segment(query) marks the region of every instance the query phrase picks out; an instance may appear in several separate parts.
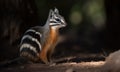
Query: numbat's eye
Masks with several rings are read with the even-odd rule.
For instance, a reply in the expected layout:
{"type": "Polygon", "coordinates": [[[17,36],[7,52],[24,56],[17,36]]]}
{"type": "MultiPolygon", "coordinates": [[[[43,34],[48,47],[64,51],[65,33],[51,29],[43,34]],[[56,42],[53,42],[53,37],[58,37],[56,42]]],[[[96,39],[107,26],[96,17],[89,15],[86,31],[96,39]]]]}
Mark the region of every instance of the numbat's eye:
{"type": "Polygon", "coordinates": [[[56,21],[60,21],[60,19],[56,19],[56,21]]]}

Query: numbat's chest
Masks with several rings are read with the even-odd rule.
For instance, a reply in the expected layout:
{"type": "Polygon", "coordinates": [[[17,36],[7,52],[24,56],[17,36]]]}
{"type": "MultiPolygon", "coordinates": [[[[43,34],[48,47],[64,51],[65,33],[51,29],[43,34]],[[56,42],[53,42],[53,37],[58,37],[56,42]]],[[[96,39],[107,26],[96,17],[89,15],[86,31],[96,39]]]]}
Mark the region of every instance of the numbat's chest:
{"type": "Polygon", "coordinates": [[[50,36],[49,37],[50,43],[54,44],[54,42],[55,44],[58,38],[58,30],[54,29],[51,28],[50,31],[50,36]]]}
{"type": "Polygon", "coordinates": [[[57,43],[58,35],[58,30],[56,30],[51,28],[49,34],[43,47],[44,48],[49,48],[53,46],[57,43]]]}

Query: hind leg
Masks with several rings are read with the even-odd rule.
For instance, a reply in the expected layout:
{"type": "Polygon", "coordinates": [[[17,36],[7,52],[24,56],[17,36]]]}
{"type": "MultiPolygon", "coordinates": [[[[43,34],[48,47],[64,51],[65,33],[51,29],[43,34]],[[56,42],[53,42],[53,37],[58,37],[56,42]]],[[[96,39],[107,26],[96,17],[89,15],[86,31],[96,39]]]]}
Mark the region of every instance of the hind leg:
{"type": "Polygon", "coordinates": [[[46,64],[50,64],[49,63],[47,56],[47,52],[48,51],[45,50],[41,51],[40,56],[40,60],[46,64]]]}
{"type": "Polygon", "coordinates": [[[54,48],[50,48],[52,49],[49,49],[47,56],[49,62],[52,63],[53,63],[52,60],[52,55],[54,51],[54,48]]]}

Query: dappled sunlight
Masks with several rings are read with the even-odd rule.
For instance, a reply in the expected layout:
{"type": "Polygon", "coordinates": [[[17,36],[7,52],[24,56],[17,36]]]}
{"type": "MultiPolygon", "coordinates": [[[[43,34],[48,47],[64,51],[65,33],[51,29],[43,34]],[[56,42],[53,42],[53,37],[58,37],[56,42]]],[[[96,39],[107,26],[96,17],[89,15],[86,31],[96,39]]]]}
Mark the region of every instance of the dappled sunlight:
{"type": "Polygon", "coordinates": [[[95,67],[99,67],[103,65],[104,65],[105,61],[100,61],[96,62],[85,62],[79,63],[83,66],[88,66],[95,67]]]}
{"type": "Polygon", "coordinates": [[[71,23],[76,24],[76,25],[81,23],[82,19],[81,13],[77,11],[75,11],[71,13],[70,18],[71,23]]]}
{"type": "Polygon", "coordinates": [[[65,65],[69,66],[73,66],[77,67],[75,66],[80,67],[100,67],[104,65],[105,63],[105,61],[92,61],[90,62],[83,62],[79,63],[73,62],[60,64],[57,65],[62,65],[67,66],[65,65]]]}

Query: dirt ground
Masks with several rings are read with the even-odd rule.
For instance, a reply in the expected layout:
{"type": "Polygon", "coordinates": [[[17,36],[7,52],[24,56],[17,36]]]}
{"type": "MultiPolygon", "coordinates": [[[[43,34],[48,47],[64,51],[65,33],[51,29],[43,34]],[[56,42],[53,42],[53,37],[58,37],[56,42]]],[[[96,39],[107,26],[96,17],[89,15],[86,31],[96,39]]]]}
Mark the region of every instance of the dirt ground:
{"type": "Polygon", "coordinates": [[[68,57],[64,57],[53,59],[54,60],[52,61],[56,63],[53,63],[47,65],[39,63],[23,64],[17,65],[13,65],[6,67],[1,68],[0,71],[1,72],[105,72],[103,71],[102,70],[102,66],[104,65],[105,61],[105,59],[100,56],[93,55],[89,55],[89,57],[84,56],[86,55],[80,55],[82,56],[72,57],[73,56],[68,57]]]}
{"type": "Polygon", "coordinates": [[[104,65],[105,62],[103,61],[100,61],[96,62],[85,62],[77,63],[73,62],[67,63],[53,64],[48,65],[42,64],[28,64],[14,67],[10,67],[1,69],[0,72],[102,72],[101,66],[104,65]]]}

